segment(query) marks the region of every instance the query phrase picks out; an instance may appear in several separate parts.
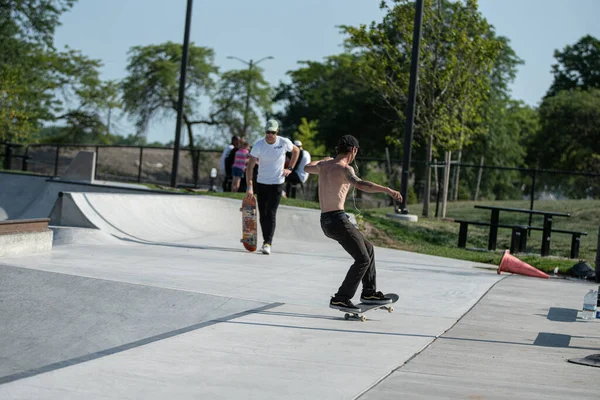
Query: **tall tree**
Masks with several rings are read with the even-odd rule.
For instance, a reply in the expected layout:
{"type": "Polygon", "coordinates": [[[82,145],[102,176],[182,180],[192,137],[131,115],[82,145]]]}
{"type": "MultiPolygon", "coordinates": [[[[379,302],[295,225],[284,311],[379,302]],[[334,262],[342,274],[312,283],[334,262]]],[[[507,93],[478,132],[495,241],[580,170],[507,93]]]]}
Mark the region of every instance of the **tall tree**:
{"type": "Polygon", "coordinates": [[[264,115],[270,112],[272,100],[271,88],[264,78],[262,69],[254,65],[250,68],[241,70],[230,70],[221,75],[217,91],[213,99],[213,110],[221,110],[220,119],[223,125],[227,128],[229,136],[237,135],[242,137],[246,137],[251,141],[262,129],[264,115]]]}
{"type": "MultiPolygon", "coordinates": [[[[425,0],[423,23],[423,35],[421,43],[420,72],[417,98],[416,141],[427,141],[427,162],[423,214],[428,216],[430,171],[429,165],[437,148],[444,150],[454,150],[469,142],[475,132],[469,122],[477,116],[479,108],[487,98],[490,83],[489,74],[502,44],[489,34],[492,28],[478,11],[477,1],[453,2],[445,0],[425,0]]],[[[408,87],[409,69],[415,10],[413,2],[405,0],[382,1],[381,6],[386,13],[382,22],[356,27],[343,27],[348,36],[347,47],[365,56],[360,71],[364,79],[376,89],[389,106],[396,110],[398,124],[403,121],[408,87]]],[[[403,136],[397,136],[396,141],[401,142],[403,136]]]]}
{"type": "MultiPolygon", "coordinates": [[[[156,118],[171,117],[176,114],[178,103],[178,89],[180,69],[182,57],[182,44],[167,42],[159,45],[139,46],[132,47],[129,52],[128,75],[122,83],[124,110],[130,114],[135,120],[139,135],[144,135],[151,121],[156,118]]],[[[189,145],[191,149],[195,148],[193,128],[196,124],[215,125],[220,123],[218,119],[223,110],[217,110],[204,117],[200,115],[201,100],[209,97],[215,85],[214,80],[219,70],[214,64],[214,50],[204,47],[196,46],[192,43],[189,49],[185,94],[186,100],[182,118],[187,130],[189,145]]]]}
{"type": "Polygon", "coordinates": [[[90,59],[78,51],[67,48],[63,51],[57,51],[54,47],[53,40],[54,32],[59,23],[60,15],[71,8],[76,0],[0,0],[0,92],[0,140],[25,142],[46,122],[57,122],[73,128],[77,132],[81,129],[103,130],[98,115],[105,106],[105,85],[99,78],[100,61],[90,59]]]}
{"type": "Polygon", "coordinates": [[[4,41],[5,38],[16,38],[27,43],[39,43],[52,49],[55,29],[60,25],[59,19],[61,15],[73,6],[76,0],[0,0],[0,35],[4,41]]]}
{"type": "Polygon", "coordinates": [[[351,134],[358,138],[361,143],[361,155],[369,155],[373,156],[382,154],[387,144],[386,137],[392,136],[396,127],[391,122],[395,120],[394,111],[388,107],[375,90],[357,73],[360,57],[352,54],[343,54],[328,57],[322,62],[306,61],[300,63],[301,67],[288,73],[291,83],[281,83],[276,92],[275,101],[280,103],[284,109],[275,115],[282,123],[282,133],[293,138],[304,124],[303,119],[311,125],[310,130],[317,132],[313,138],[318,145],[323,144],[328,151],[332,151],[340,137],[346,134],[351,134]]]}
{"type": "MultiPolygon", "coordinates": [[[[540,107],[540,118],[541,128],[532,145],[532,151],[539,167],[543,168],[600,173],[600,89],[590,89],[586,91],[580,89],[559,91],[555,96],[544,99],[540,107]]],[[[578,184],[555,177],[553,183],[557,186],[562,185],[562,191],[578,197],[589,195],[600,196],[600,185],[596,176],[595,182],[587,185],[578,184]]]]}
{"type": "Polygon", "coordinates": [[[558,62],[552,66],[552,71],[554,76],[554,80],[546,96],[553,96],[563,90],[568,90],[579,88],[586,90],[590,88],[596,88],[600,89],[600,41],[590,35],[586,35],[573,45],[568,45],[561,51],[555,49],[554,56],[558,62]]]}
{"type": "MultiPolygon", "coordinates": [[[[501,48],[490,75],[490,92],[484,107],[480,108],[482,129],[479,134],[474,136],[472,144],[466,146],[464,161],[471,164],[480,164],[519,167],[523,166],[528,140],[537,132],[537,111],[521,103],[511,99],[509,85],[513,82],[517,72],[517,67],[524,62],[516,55],[507,38],[501,36],[496,38],[501,44],[501,48]]],[[[480,169],[472,170],[467,169],[464,173],[466,184],[462,186],[469,189],[471,199],[478,192],[478,198],[513,198],[518,194],[514,190],[513,182],[519,174],[508,171],[485,170],[485,179],[481,187],[477,188],[477,177],[480,169]]],[[[454,190],[460,193],[460,185],[455,185],[454,190]]]]}
{"type": "Polygon", "coordinates": [[[540,155],[541,166],[549,168],[553,166],[567,169],[583,171],[595,171],[600,172],[600,89],[591,89],[587,91],[578,91],[560,92],[555,99],[549,100],[540,106],[540,115],[542,122],[542,127],[540,137],[547,144],[544,156],[540,155]]]}

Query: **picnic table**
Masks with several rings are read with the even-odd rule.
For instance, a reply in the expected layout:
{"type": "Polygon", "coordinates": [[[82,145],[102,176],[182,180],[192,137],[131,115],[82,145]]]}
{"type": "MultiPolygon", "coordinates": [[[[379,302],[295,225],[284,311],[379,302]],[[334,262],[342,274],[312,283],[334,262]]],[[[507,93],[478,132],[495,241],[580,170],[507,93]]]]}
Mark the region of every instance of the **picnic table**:
{"type": "MultiPolygon", "coordinates": [[[[553,217],[570,217],[570,213],[555,212],[536,210],[515,208],[483,205],[475,205],[474,208],[491,210],[490,227],[488,242],[488,250],[495,250],[499,223],[499,217],[500,211],[509,212],[526,213],[532,215],[543,215],[544,218],[541,251],[541,256],[549,256],[552,227],[552,223],[553,217]]],[[[532,229],[534,227],[528,227],[528,229],[532,229]]]]}

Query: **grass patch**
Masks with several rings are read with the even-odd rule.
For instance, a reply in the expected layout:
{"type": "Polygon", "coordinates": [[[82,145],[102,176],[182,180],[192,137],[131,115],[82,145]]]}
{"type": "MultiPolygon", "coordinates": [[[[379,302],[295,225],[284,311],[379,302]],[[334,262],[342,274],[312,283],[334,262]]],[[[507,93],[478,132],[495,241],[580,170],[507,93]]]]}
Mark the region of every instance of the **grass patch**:
{"type": "MultiPolygon", "coordinates": [[[[459,224],[452,222],[453,218],[481,221],[490,221],[490,211],[472,208],[476,204],[482,204],[518,208],[529,208],[529,201],[513,201],[475,202],[448,202],[447,219],[425,218],[421,217],[422,205],[418,204],[409,207],[411,214],[419,215],[419,221],[415,223],[388,220],[384,215],[393,212],[391,207],[364,211],[365,219],[389,236],[403,243],[396,248],[428,254],[498,264],[502,254],[486,252],[491,261],[482,261],[482,252],[459,249],[457,247],[459,224]]],[[[598,238],[598,227],[600,223],[600,200],[565,200],[563,201],[541,201],[534,204],[535,209],[570,213],[571,217],[553,217],[553,228],[588,232],[588,236],[581,237],[579,258],[593,264],[595,257],[598,238]]],[[[550,257],[539,257],[543,232],[534,232],[529,235],[526,254],[519,254],[518,258],[539,269],[550,272],[556,267],[563,272],[578,262],[569,258],[572,235],[553,233],[552,237],[550,257]]],[[[467,248],[486,249],[489,229],[485,227],[470,226],[467,241],[467,248]]],[[[524,213],[516,213],[500,212],[500,223],[513,224],[527,224],[529,215],[524,213]]],[[[510,229],[499,229],[497,245],[498,249],[510,248],[510,229]]],[[[533,216],[532,226],[542,226],[543,220],[542,216],[533,216]]]]}

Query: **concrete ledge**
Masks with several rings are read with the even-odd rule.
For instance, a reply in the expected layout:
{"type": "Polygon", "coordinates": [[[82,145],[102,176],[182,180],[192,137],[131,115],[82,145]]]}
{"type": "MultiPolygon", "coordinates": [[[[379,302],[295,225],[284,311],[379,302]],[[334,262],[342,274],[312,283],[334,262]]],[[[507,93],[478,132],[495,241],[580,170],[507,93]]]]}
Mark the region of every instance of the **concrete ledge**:
{"type": "Polygon", "coordinates": [[[47,252],[51,251],[52,247],[53,233],[50,229],[43,232],[26,232],[20,233],[0,234],[0,257],[16,256],[47,252]]]}
{"type": "Polygon", "coordinates": [[[16,220],[0,221],[0,256],[16,256],[20,255],[47,252],[52,249],[53,232],[48,227],[49,218],[40,218],[38,219],[16,220]]]}
{"type": "Polygon", "coordinates": [[[385,215],[392,219],[397,220],[411,222],[417,222],[418,220],[418,216],[409,214],[403,214],[389,213],[385,215]]]}
{"type": "Polygon", "coordinates": [[[36,219],[14,220],[10,220],[0,221],[0,235],[5,234],[21,233],[30,232],[43,232],[48,230],[48,224],[50,220],[49,218],[38,218],[36,219]]]}

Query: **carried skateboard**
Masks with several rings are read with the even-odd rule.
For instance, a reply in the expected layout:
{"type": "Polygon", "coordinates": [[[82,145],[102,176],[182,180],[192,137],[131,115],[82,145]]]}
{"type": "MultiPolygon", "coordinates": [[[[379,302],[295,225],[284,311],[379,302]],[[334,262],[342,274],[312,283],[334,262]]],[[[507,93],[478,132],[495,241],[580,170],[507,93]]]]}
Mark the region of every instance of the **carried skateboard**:
{"type": "Polygon", "coordinates": [[[398,301],[400,297],[396,294],[390,293],[384,296],[392,298],[392,302],[384,304],[370,304],[360,303],[356,305],[361,310],[354,312],[349,312],[342,310],[339,311],[345,312],[344,318],[347,320],[351,319],[360,319],[362,323],[367,320],[365,313],[371,310],[380,309],[386,310],[390,313],[394,311],[394,307],[392,305],[398,301]]]}
{"type": "Polygon", "coordinates": [[[253,196],[251,200],[243,199],[240,210],[242,213],[242,237],[241,241],[246,250],[253,252],[257,250],[257,221],[256,200],[253,196]]]}

